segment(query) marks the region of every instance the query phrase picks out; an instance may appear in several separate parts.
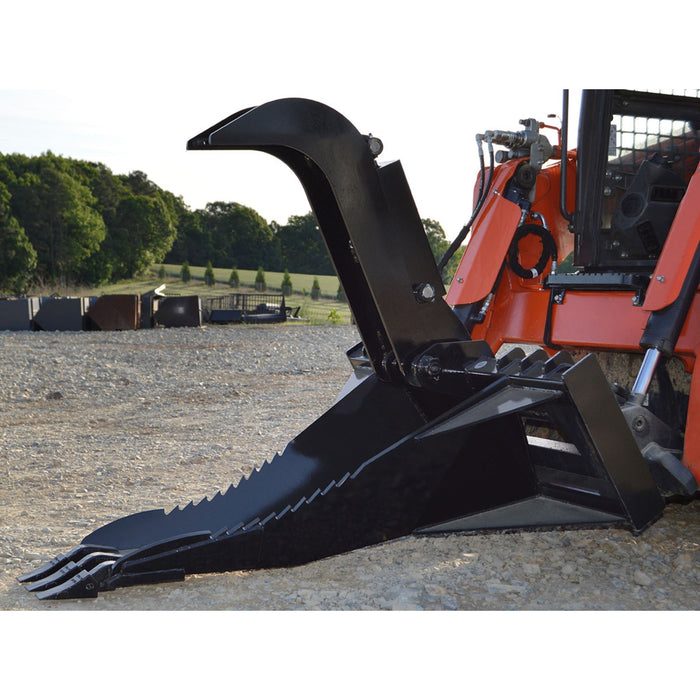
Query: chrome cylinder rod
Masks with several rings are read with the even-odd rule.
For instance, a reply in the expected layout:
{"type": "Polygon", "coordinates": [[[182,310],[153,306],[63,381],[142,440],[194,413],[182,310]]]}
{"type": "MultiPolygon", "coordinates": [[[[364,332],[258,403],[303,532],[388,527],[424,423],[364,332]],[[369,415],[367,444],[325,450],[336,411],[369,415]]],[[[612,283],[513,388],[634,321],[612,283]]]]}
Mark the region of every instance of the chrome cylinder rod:
{"type": "Polygon", "coordinates": [[[647,394],[657,366],[662,353],[658,348],[649,348],[646,352],[631,392],[630,401],[638,404],[642,403],[647,394]]]}

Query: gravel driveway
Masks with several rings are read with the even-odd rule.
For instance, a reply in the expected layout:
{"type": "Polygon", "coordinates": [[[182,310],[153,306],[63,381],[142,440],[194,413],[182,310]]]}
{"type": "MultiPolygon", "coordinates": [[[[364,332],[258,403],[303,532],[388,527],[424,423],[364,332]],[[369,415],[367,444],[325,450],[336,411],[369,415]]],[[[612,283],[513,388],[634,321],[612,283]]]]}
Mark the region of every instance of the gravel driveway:
{"type": "Polygon", "coordinates": [[[168,509],[215,494],[269,458],[333,402],[351,371],[343,353],[358,340],[353,327],[285,326],[242,326],[85,333],[0,333],[0,610],[697,610],[700,606],[700,501],[668,507],[664,517],[640,537],[621,529],[411,537],[286,570],[268,570],[187,577],[185,582],[119,589],[90,600],[40,602],[16,582],[16,577],[73,546],[96,527],[122,515],[153,508],[168,509]]]}

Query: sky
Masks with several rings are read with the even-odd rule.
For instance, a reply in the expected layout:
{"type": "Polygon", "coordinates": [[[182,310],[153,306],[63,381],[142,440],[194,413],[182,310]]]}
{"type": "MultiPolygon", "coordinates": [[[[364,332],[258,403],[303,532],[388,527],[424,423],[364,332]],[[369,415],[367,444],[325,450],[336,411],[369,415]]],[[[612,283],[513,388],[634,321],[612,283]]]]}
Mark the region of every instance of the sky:
{"type": "MultiPolygon", "coordinates": [[[[571,89],[571,128],[574,135],[581,87],[609,87],[627,77],[635,88],[667,76],[654,65],[622,76],[612,63],[597,64],[590,47],[583,56],[574,54],[576,46],[600,47],[601,22],[590,18],[604,7],[608,24],[615,19],[614,2],[589,1],[590,17],[561,37],[562,19],[508,0],[491,7],[476,3],[360,0],[345,4],[306,0],[245,3],[204,0],[190,3],[123,0],[113,4],[65,0],[59,3],[26,1],[3,11],[3,40],[0,51],[0,152],[38,155],[48,150],[63,156],[104,162],[116,175],[140,169],[159,186],[181,196],[191,208],[201,208],[211,201],[236,201],[257,210],[266,220],[284,223],[290,215],[306,213],[310,208],[296,176],[273,156],[255,152],[187,152],[186,140],[236,111],[282,97],[304,97],[323,102],[345,115],[362,133],[371,132],[385,143],[380,161],[401,159],[421,217],[439,220],[451,240],[471,215],[471,195],[478,164],[475,134],[488,129],[519,129],[518,119],[533,117],[558,126],[561,112],[562,88],[571,89]]],[[[621,3],[620,17],[629,22],[628,3],[621,3]]],[[[596,53],[613,62],[615,54],[599,49],[596,53]]]]}

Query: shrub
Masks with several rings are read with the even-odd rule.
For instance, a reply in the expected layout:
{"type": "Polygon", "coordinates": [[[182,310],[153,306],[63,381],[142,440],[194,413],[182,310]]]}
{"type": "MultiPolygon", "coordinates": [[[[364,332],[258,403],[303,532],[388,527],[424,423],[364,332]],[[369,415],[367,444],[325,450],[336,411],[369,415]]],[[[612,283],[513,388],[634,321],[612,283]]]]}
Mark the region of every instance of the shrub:
{"type": "Polygon", "coordinates": [[[157,276],[159,280],[165,280],[166,278],[166,271],[164,265],[161,265],[158,271],[158,272],[157,276]]]}
{"type": "Polygon", "coordinates": [[[318,300],[321,294],[320,285],[318,279],[315,277],[312,284],[311,291],[311,298],[314,300],[318,300]]]}
{"type": "Polygon", "coordinates": [[[228,282],[229,286],[233,288],[238,288],[240,285],[240,281],[239,274],[236,267],[234,267],[231,272],[228,282]]]}
{"type": "Polygon", "coordinates": [[[281,286],[281,291],[284,296],[290,296],[292,293],[292,281],[289,272],[285,268],[281,286]]]}
{"type": "Polygon", "coordinates": [[[329,313],[327,319],[331,324],[336,325],[343,319],[339,313],[336,309],[332,309],[329,313]]]}
{"type": "Polygon", "coordinates": [[[338,289],[336,295],[336,300],[340,302],[346,302],[347,300],[343,289],[341,284],[339,282],[338,289]]]}
{"type": "Polygon", "coordinates": [[[264,271],[263,271],[262,267],[258,267],[258,270],[255,279],[255,289],[259,292],[264,292],[267,288],[264,271]]]}
{"type": "Polygon", "coordinates": [[[216,282],[214,272],[212,265],[208,260],[204,275],[204,279],[206,286],[213,287],[216,282]]]}
{"type": "Polygon", "coordinates": [[[181,266],[180,275],[181,280],[184,284],[190,282],[191,278],[191,274],[189,264],[186,259],[181,266]]]}

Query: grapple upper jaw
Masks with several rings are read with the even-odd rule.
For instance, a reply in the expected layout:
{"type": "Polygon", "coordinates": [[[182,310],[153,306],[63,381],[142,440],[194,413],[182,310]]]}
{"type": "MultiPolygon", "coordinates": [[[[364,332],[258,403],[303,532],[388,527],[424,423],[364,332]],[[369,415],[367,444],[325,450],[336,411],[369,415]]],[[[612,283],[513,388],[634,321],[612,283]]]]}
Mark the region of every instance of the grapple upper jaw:
{"type": "Polygon", "coordinates": [[[444,286],[400,162],[378,163],[365,135],[336,110],[313,100],[290,98],[273,101],[235,114],[211,127],[188,141],[190,150],[259,150],[277,157],[295,173],[306,193],[353,314],[371,365],[378,376],[389,380],[394,370],[400,375],[408,375],[412,357],[420,346],[436,340],[468,340],[468,333],[444,300],[444,286]]]}

